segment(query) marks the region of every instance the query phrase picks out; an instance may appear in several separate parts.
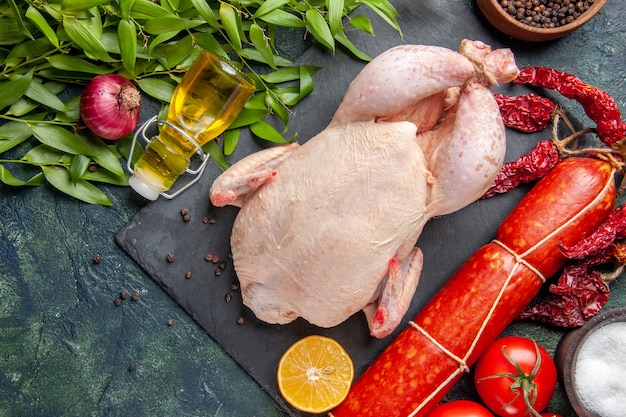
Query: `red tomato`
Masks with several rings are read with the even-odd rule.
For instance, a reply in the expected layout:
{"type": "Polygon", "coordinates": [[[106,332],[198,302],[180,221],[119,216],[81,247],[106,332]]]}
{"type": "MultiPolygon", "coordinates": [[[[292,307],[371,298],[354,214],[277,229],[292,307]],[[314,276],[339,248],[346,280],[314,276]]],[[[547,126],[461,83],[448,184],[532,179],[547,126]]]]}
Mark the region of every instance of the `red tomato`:
{"type": "Polygon", "coordinates": [[[547,412],[545,413],[540,413],[541,417],[563,417],[560,415],[555,413],[551,413],[547,412]]]}
{"type": "Polygon", "coordinates": [[[457,400],[453,401],[447,402],[436,407],[427,417],[493,417],[493,414],[485,407],[475,402],[467,400],[457,400]]]}
{"type": "Polygon", "coordinates": [[[544,410],[548,404],[555,390],[557,378],[556,368],[553,359],[545,349],[534,341],[527,338],[515,336],[507,336],[495,341],[478,360],[475,369],[474,380],[479,396],[491,411],[502,417],[520,417],[535,414],[529,410],[533,409],[538,413],[544,410]]]}

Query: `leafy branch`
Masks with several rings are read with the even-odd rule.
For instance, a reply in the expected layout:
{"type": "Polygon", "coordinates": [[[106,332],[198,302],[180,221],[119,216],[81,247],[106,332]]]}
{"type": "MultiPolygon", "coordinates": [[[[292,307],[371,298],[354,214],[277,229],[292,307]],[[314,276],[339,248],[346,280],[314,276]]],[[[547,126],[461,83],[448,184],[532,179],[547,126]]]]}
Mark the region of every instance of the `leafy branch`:
{"type": "Polygon", "coordinates": [[[172,93],[187,69],[203,49],[228,58],[256,81],[258,90],[233,125],[222,135],[223,148],[210,141],[210,156],[224,169],[229,165],[226,159],[236,148],[241,129],[248,128],[256,137],[273,142],[285,142],[292,107],[313,91],[313,74],[321,68],[314,66],[297,66],[280,55],[276,46],[282,28],[300,30],[305,37],[334,52],[340,46],[362,61],[371,59],[351,42],[346,32],[354,29],[374,35],[370,19],[361,13],[348,17],[360,6],[367,6],[401,35],[396,10],[387,0],[241,0],[219,1],[195,0],[28,0],[0,0],[0,181],[7,186],[35,186],[47,182],[64,193],[92,204],[111,205],[110,199],[93,183],[127,185],[128,178],[119,159],[128,157],[130,137],[109,144],[87,131],[77,129],[79,96],[63,101],[58,97],[69,94],[71,85],[82,86],[97,74],[118,73],[135,82],[143,93],[162,103],[160,114],[166,114],[172,93]],[[18,179],[6,166],[11,166],[15,174],[28,172],[24,165],[36,168],[35,173],[25,180],[18,179]],[[19,159],[4,158],[4,152],[25,148],[27,152],[19,159]],[[276,128],[279,123],[268,123],[268,117],[283,125],[281,131],[276,128]]]}

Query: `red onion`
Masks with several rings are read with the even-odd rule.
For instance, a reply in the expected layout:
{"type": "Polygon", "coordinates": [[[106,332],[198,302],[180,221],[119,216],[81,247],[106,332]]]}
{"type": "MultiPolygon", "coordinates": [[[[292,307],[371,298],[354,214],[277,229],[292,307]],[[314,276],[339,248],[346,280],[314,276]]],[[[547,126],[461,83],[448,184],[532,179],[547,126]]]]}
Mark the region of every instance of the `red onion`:
{"type": "Polygon", "coordinates": [[[81,96],[80,103],[80,115],[83,123],[94,133],[102,138],[114,140],[122,138],[132,132],[137,125],[140,111],[141,96],[134,84],[124,77],[115,73],[95,76],[86,86],[81,96]]]}

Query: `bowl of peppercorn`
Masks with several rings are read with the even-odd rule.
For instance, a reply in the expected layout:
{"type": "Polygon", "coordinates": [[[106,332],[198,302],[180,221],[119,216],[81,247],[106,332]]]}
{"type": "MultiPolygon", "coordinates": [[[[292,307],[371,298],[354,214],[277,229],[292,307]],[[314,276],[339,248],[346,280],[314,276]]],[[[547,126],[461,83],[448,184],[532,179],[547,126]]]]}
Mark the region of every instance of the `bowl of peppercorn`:
{"type": "Polygon", "coordinates": [[[497,29],[507,35],[520,40],[536,42],[547,41],[560,38],[581,27],[596,15],[605,4],[607,0],[476,0],[479,8],[487,20],[497,29]]]}

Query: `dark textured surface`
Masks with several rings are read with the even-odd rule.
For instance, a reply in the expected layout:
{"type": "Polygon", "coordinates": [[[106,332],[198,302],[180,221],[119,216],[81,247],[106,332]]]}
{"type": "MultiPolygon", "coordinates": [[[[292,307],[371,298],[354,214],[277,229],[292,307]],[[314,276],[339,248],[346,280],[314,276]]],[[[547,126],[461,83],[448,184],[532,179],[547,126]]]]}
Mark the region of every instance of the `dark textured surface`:
{"type": "MultiPolygon", "coordinates": [[[[213,211],[207,207],[206,188],[217,172],[211,168],[201,185],[171,202],[157,202],[144,207],[145,203],[128,188],[108,188],[114,207],[106,208],[78,203],[47,188],[13,189],[2,186],[0,258],[0,415],[67,416],[167,415],[188,416],[283,416],[289,414],[249,375],[250,371],[270,393],[273,387],[265,375],[276,365],[271,362],[289,339],[296,338],[312,330],[302,322],[278,329],[259,323],[242,307],[236,291],[230,304],[223,300],[233,278],[228,268],[221,277],[214,277],[213,266],[202,259],[207,250],[224,257],[227,251],[223,237],[235,211],[230,209],[213,211]],[[138,301],[125,300],[119,307],[112,303],[121,290],[140,293],[138,301]],[[178,213],[183,205],[191,208],[192,221],[184,223],[178,213]],[[149,276],[153,275],[180,301],[182,308],[149,276]],[[202,224],[202,217],[216,215],[216,224],[202,224]],[[164,259],[168,252],[176,254],[176,261],[169,264],[164,259]],[[113,238],[122,229],[118,237],[130,255],[117,245],[113,238]],[[247,318],[242,326],[235,324],[240,313],[247,318]],[[100,265],[91,261],[95,254],[103,256],[100,265]],[[185,239],[203,232],[204,240],[185,239]],[[252,366],[251,352],[262,360],[252,366]],[[184,279],[185,271],[192,270],[192,279],[184,279]],[[245,371],[230,355],[247,367],[245,371]]],[[[376,38],[364,38],[363,48],[373,55],[393,45],[404,43],[427,43],[455,48],[463,37],[484,40],[495,46],[512,46],[520,65],[547,65],[571,72],[613,94],[622,109],[626,108],[624,51],[626,39],[620,1],[612,0],[590,24],[564,39],[546,44],[522,44],[493,32],[470,3],[428,0],[417,2],[406,0],[397,3],[405,38],[401,38],[380,24],[376,38]]],[[[518,192],[475,204],[456,214],[429,223],[419,243],[430,262],[411,309],[415,311],[456,267],[491,235],[501,218],[522,194],[518,192]]],[[[330,117],[351,77],[363,64],[343,57],[308,49],[301,62],[325,66],[316,78],[316,92],[299,106],[290,130],[304,140],[321,129],[330,117]]],[[[360,373],[371,356],[385,343],[369,341],[361,316],[328,333],[342,339],[355,358],[360,373]]],[[[536,325],[515,324],[506,333],[531,334],[551,352],[564,332],[536,325]]],[[[626,305],[626,285],[621,277],[614,285],[608,308],[626,305]]],[[[575,415],[559,389],[549,410],[569,417],[575,415]]],[[[293,58],[303,52],[299,31],[280,48],[293,58]]],[[[471,382],[464,378],[450,394],[450,398],[472,397],[471,382]]],[[[560,100],[581,124],[589,124],[577,105],[560,100]]],[[[520,152],[533,143],[518,141],[513,135],[509,137],[511,153],[520,152]]],[[[233,160],[254,149],[253,144],[239,149],[233,160]]]]}

